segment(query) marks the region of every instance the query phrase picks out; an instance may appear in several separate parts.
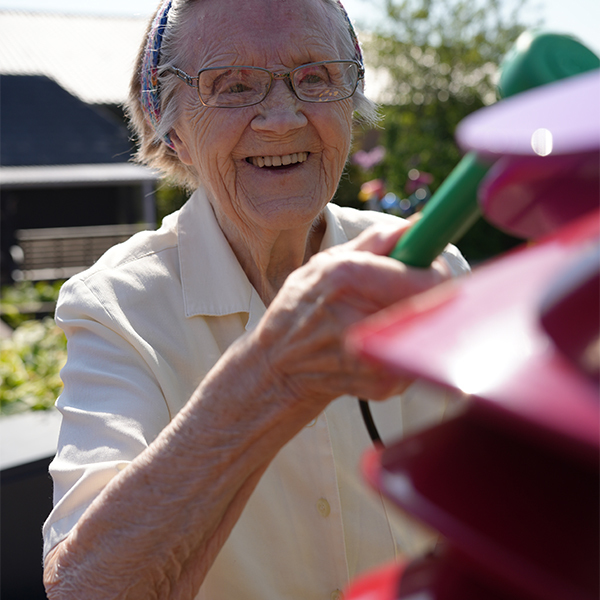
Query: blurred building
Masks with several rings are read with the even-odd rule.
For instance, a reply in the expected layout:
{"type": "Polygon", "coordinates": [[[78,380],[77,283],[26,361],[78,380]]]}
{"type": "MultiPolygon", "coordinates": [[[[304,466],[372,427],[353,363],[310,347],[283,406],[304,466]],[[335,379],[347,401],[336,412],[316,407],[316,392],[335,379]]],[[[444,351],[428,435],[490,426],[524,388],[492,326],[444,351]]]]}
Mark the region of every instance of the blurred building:
{"type": "MultiPolygon", "coordinates": [[[[131,144],[121,111],[136,50],[145,29],[145,19],[111,19],[0,11],[0,199],[2,284],[16,277],[27,279],[64,279],[92,264],[108,248],[138,230],[155,226],[154,193],[157,178],[153,172],[131,162],[131,144]]],[[[60,419],[56,412],[35,413],[0,418],[0,487],[1,564],[0,595],[3,600],[42,600],[46,598],[42,583],[41,526],[52,506],[52,486],[47,467],[54,454],[60,419]]]]}
{"type": "Polygon", "coordinates": [[[2,278],[51,279],[68,277],[93,263],[108,247],[125,239],[138,230],[155,226],[154,188],[157,177],[152,171],[130,162],[132,148],[120,106],[126,97],[128,83],[137,47],[143,35],[146,19],[116,18],[95,18],[69,15],[0,11],[0,188],[2,231],[2,278]]]}

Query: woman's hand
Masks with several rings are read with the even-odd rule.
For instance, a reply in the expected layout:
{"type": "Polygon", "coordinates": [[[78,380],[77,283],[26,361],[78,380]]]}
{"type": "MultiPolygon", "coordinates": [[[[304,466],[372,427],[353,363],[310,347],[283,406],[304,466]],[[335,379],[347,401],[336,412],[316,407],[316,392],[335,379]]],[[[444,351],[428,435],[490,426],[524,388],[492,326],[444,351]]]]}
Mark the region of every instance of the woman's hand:
{"type": "Polygon", "coordinates": [[[407,384],[374,366],[359,361],[344,346],[344,333],[349,326],[404,298],[423,291],[450,276],[443,261],[436,262],[430,270],[414,270],[386,256],[402,233],[398,230],[371,229],[349,243],[318,254],[289,277],[256,329],[232,345],[200,384],[188,402],[144,452],[108,483],[71,532],[46,558],[45,581],[49,598],[65,599],[94,598],[193,598],[263,473],[282,446],[334,399],[345,393],[376,399],[398,392],[407,384]]]}
{"type": "Polygon", "coordinates": [[[352,241],[317,254],[304,266],[290,275],[253,335],[259,353],[264,353],[265,363],[286,401],[313,402],[323,408],[326,403],[343,394],[349,394],[372,399],[382,399],[403,391],[410,381],[403,381],[377,366],[361,361],[344,346],[344,334],[349,326],[405,298],[426,290],[450,277],[449,268],[443,260],[437,259],[430,269],[413,269],[387,256],[408,224],[402,229],[371,228],[352,241]]]}

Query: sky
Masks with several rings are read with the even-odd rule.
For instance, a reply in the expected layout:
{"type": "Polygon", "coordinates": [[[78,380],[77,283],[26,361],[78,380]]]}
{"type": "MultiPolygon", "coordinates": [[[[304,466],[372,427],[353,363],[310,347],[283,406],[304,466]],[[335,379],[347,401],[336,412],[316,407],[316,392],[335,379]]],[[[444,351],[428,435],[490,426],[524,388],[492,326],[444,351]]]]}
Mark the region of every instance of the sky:
{"type": "MultiPolygon", "coordinates": [[[[542,17],[546,29],[561,33],[568,33],[576,36],[597,53],[600,53],[600,0],[528,0],[529,7],[523,15],[527,22],[535,21],[542,17]],[[531,21],[526,19],[531,16],[531,21]]],[[[116,16],[149,16],[158,4],[157,0],[0,0],[0,9],[28,10],[116,16]]],[[[368,28],[375,23],[380,12],[376,9],[381,0],[344,0],[344,4],[351,18],[359,28],[368,28]]]]}

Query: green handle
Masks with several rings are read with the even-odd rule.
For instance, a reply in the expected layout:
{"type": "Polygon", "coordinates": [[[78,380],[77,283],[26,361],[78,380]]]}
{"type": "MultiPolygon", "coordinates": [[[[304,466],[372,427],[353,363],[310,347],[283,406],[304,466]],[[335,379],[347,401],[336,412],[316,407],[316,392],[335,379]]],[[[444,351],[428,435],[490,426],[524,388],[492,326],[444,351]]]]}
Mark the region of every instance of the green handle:
{"type": "Polygon", "coordinates": [[[481,214],[476,198],[479,184],[491,166],[480,161],[475,152],[468,152],[424,207],[420,218],[402,237],[390,255],[392,257],[414,267],[427,268],[444,249],[447,244],[461,237],[475,222],[481,214]]]}
{"type": "MultiPolygon", "coordinates": [[[[414,267],[427,268],[442,251],[448,243],[455,242],[474,224],[481,214],[477,200],[478,186],[491,166],[483,162],[474,152],[469,152],[460,162],[430,199],[423,210],[421,218],[402,236],[390,256],[414,267]]],[[[600,60],[594,53],[572,37],[558,34],[525,32],[518,40],[501,65],[501,75],[498,88],[504,97],[600,67],[600,60]]]]}

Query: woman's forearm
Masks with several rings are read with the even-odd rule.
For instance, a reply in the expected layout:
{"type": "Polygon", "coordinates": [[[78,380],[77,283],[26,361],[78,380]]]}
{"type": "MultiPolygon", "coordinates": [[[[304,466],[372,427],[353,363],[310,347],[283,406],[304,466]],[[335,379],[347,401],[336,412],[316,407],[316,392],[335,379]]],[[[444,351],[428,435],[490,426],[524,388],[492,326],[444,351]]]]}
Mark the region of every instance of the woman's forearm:
{"type": "Polygon", "coordinates": [[[198,388],[188,403],[150,446],[125,470],[112,480],[84,514],[70,535],[49,554],[46,561],[45,580],[49,598],[193,598],[263,473],[277,452],[319,409],[297,405],[296,415],[292,403],[284,403],[285,395],[271,379],[252,340],[245,337],[232,347],[198,388]]]}

